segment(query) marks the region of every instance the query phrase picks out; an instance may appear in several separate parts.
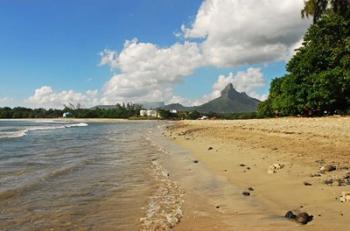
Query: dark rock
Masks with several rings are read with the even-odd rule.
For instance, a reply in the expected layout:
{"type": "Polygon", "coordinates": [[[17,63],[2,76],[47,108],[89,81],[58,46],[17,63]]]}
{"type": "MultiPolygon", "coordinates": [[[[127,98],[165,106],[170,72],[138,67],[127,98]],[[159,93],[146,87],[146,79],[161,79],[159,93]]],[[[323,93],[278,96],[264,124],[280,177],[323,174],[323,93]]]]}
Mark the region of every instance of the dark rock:
{"type": "Polygon", "coordinates": [[[294,214],[292,211],[288,211],[285,216],[285,218],[292,220],[294,220],[298,223],[302,224],[306,224],[313,220],[313,216],[308,214],[309,213],[303,212],[298,214],[294,214]]]}
{"type": "Polygon", "coordinates": [[[307,186],[312,186],[312,184],[308,182],[304,182],[304,185],[307,186]]]}
{"type": "Polygon", "coordinates": [[[243,164],[240,164],[240,167],[245,167],[247,165],[243,164]]]}
{"type": "Polygon", "coordinates": [[[212,150],[213,148],[214,147],[209,147],[208,150],[212,150]]]}
{"type": "Polygon", "coordinates": [[[250,191],[254,191],[254,188],[250,187],[247,189],[250,191]]]}
{"type": "Polygon", "coordinates": [[[252,168],[248,167],[245,169],[249,170],[252,168]]]}
{"type": "Polygon", "coordinates": [[[336,170],[336,166],[334,165],[325,165],[327,166],[323,166],[320,168],[320,172],[322,173],[334,171],[336,170]]]}
{"type": "Polygon", "coordinates": [[[245,191],[241,194],[245,196],[250,196],[250,192],[245,191]]]}
{"type": "Polygon", "coordinates": [[[216,205],[216,209],[219,209],[220,208],[219,204],[217,207],[216,205]]]}
{"type": "Polygon", "coordinates": [[[199,161],[198,160],[194,160],[193,163],[199,163],[199,161]]]}
{"type": "Polygon", "coordinates": [[[308,213],[303,212],[303,213],[298,214],[296,218],[296,222],[300,223],[301,224],[306,224],[313,220],[313,216],[308,214],[308,213]]]}
{"type": "Polygon", "coordinates": [[[296,219],[296,215],[291,211],[289,211],[285,214],[285,218],[290,219],[296,219]]]}
{"type": "Polygon", "coordinates": [[[333,183],[333,179],[328,179],[323,182],[328,185],[334,184],[333,183]]]}

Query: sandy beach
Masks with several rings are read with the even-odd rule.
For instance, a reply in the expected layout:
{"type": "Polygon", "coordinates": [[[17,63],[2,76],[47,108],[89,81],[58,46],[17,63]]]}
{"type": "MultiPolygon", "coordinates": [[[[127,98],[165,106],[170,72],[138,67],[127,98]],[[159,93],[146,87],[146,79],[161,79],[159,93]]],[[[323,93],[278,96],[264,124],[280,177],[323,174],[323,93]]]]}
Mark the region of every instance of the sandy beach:
{"type": "Polygon", "coordinates": [[[330,117],[326,118],[287,118],[252,120],[218,121],[182,121],[168,127],[164,135],[191,154],[184,159],[169,159],[166,167],[172,176],[185,190],[183,210],[184,215],[176,230],[324,230],[328,229],[339,230],[349,230],[350,202],[341,203],[340,198],[343,192],[350,192],[350,188],[347,175],[350,171],[350,117],[330,117]],[[306,212],[314,216],[313,220],[305,226],[284,218],[285,213],[290,210],[294,212],[306,212]],[[336,166],[336,171],[320,171],[320,168],[328,165],[336,166]],[[249,196],[242,195],[243,192],[250,192],[249,196]]]}

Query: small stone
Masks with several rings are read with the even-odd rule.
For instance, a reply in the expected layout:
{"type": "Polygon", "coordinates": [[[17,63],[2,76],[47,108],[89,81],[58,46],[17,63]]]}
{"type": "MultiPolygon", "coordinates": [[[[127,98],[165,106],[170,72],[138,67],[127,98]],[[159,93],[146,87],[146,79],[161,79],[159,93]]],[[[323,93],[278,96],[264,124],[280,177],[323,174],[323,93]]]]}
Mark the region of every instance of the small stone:
{"type": "Polygon", "coordinates": [[[295,219],[296,217],[296,216],[292,211],[288,211],[285,215],[286,218],[289,219],[295,219]]]}
{"type": "Polygon", "coordinates": [[[250,187],[247,189],[250,191],[254,191],[254,188],[250,187]]]}
{"type": "Polygon", "coordinates": [[[298,214],[296,218],[296,221],[301,224],[306,224],[310,222],[311,220],[312,222],[313,216],[308,214],[304,212],[299,214],[298,214]]]}
{"type": "Polygon", "coordinates": [[[332,185],[333,183],[333,179],[328,179],[323,182],[328,185],[332,185]]]}
{"type": "Polygon", "coordinates": [[[245,167],[245,164],[240,164],[240,167],[245,167]]]}
{"type": "Polygon", "coordinates": [[[248,167],[245,169],[249,170],[252,168],[248,167]]]}
{"type": "Polygon", "coordinates": [[[320,172],[322,173],[334,171],[336,170],[336,166],[332,165],[325,165],[327,166],[323,166],[320,168],[320,172]]]}
{"type": "Polygon", "coordinates": [[[199,163],[199,161],[198,160],[194,160],[193,163],[199,163]]]}
{"type": "Polygon", "coordinates": [[[245,196],[250,196],[250,192],[245,191],[241,194],[245,196]]]}
{"type": "Polygon", "coordinates": [[[218,205],[217,204],[216,209],[219,209],[221,207],[218,205]]]}
{"type": "Polygon", "coordinates": [[[312,184],[308,182],[304,182],[304,185],[307,186],[312,186],[312,184]]]}
{"type": "Polygon", "coordinates": [[[208,150],[212,150],[213,148],[214,147],[209,147],[208,150]]]}

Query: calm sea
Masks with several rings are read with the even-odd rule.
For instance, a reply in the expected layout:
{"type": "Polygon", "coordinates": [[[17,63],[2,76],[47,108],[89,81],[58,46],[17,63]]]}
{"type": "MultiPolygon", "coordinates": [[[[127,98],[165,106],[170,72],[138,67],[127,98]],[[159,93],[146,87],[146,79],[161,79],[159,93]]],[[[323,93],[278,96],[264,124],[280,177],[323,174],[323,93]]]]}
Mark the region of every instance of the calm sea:
{"type": "Polygon", "coordinates": [[[173,226],[181,216],[178,204],[181,203],[178,188],[167,176],[166,172],[156,160],[162,152],[152,142],[152,134],[160,122],[82,123],[42,120],[0,120],[0,230],[157,230],[166,230],[173,226]]]}

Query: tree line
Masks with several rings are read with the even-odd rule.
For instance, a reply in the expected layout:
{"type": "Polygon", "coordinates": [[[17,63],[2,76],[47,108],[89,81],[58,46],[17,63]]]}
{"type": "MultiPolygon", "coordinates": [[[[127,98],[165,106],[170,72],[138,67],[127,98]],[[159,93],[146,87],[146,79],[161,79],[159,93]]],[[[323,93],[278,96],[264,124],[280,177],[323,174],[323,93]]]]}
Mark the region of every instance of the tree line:
{"type": "Polygon", "coordinates": [[[17,107],[13,108],[7,107],[0,108],[0,118],[4,119],[33,118],[57,118],[62,117],[65,112],[67,117],[76,118],[129,118],[134,116],[138,116],[142,106],[137,104],[117,104],[115,107],[108,109],[95,108],[87,109],[80,108],[80,106],[71,106],[73,105],[65,106],[63,110],[57,109],[44,109],[42,108],[38,109],[34,109],[22,107],[17,107]]]}
{"type": "Polygon", "coordinates": [[[286,75],[275,79],[271,83],[269,95],[267,100],[259,104],[258,109],[258,116],[268,116],[303,115],[308,116],[312,115],[337,114],[342,114],[349,113],[350,107],[350,0],[309,0],[305,2],[305,7],[301,12],[303,17],[313,16],[313,23],[305,34],[303,43],[296,53],[288,63],[286,75]]]}

